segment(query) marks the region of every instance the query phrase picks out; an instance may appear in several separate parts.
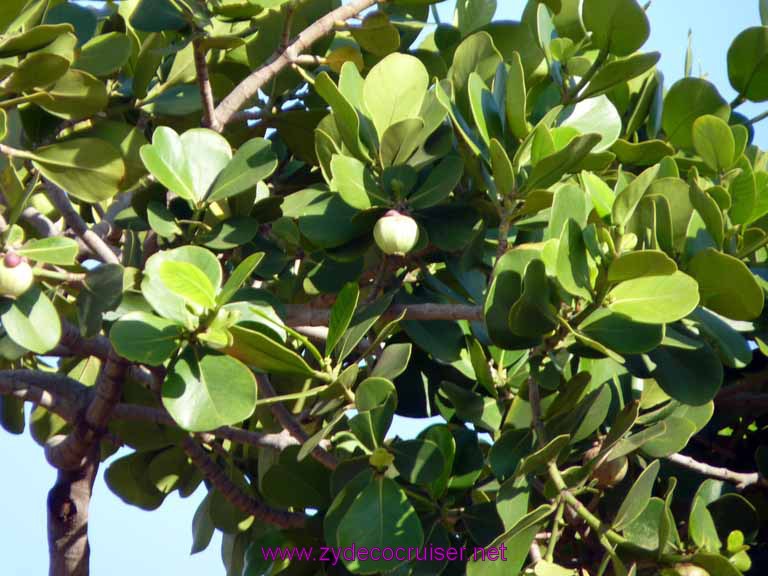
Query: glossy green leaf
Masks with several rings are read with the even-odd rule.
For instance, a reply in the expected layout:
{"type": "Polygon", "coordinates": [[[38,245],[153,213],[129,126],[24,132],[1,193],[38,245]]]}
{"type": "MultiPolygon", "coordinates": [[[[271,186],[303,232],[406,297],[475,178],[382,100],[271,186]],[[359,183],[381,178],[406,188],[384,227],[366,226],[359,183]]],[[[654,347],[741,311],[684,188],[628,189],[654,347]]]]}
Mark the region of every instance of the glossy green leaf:
{"type": "Polygon", "coordinates": [[[610,149],[616,141],[621,133],[622,125],[621,117],[615,107],[606,96],[598,96],[593,98],[583,99],[572,108],[566,108],[561,115],[559,125],[577,130],[580,134],[596,133],[601,136],[601,140],[590,152],[599,153],[610,149]]]}
{"type": "Polygon", "coordinates": [[[565,290],[573,295],[591,299],[591,286],[586,247],[580,226],[574,220],[569,219],[564,227],[558,244],[557,265],[557,278],[565,290]]]}
{"type": "Polygon", "coordinates": [[[50,237],[52,238],[35,239],[29,240],[22,246],[15,251],[19,254],[26,257],[36,262],[65,266],[69,266],[74,265],[79,251],[78,243],[74,239],[59,237],[50,237]]]}
{"type": "Polygon", "coordinates": [[[258,266],[265,256],[264,252],[257,252],[249,256],[239,263],[222,288],[216,299],[217,305],[222,306],[228,303],[239,289],[247,282],[253,272],[258,266]]]}
{"type": "Polygon", "coordinates": [[[173,129],[162,126],[155,130],[151,144],[142,147],[140,153],[144,165],[161,184],[179,196],[196,204],[200,203],[206,196],[211,185],[232,159],[231,149],[228,141],[214,131],[206,129],[191,129],[179,136],[173,129]]]}
{"type": "Polygon", "coordinates": [[[754,102],[762,102],[768,100],[768,89],[766,85],[768,81],[768,28],[764,26],[752,27],[743,31],[735,38],[728,51],[727,59],[728,63],[728,74],[732,87],[741,95],[754,102]]]}
{"type": "Polygon", "coordinates": [[[272,148],[272,143],[268,140],[260,138],[254,138],[240,146],[234,156],[218,175],[211,186],[206,201],[214,202],[238,195],[253,189],[257,183],[264,180],[273,174],[279,162],[272,148]]]}
{"type": "Polygon", "coordinates": [[[325,352],[326,356],[330,356],[343,337],[351,322],[355,312],[359,297],[359,289],[357,283],[347,283],[339,293],[332,308],[328,328],[328,333],[325,352]]]}
{"type": "Polygon", "coordinates": [[[663,326],[656,324],[648,324],[636,322],[625,316],[613,313],[605,309],[600,309],[585,318],[578,329],[587,336],[619,354],[638,354],[648,352],[654,349],[663,341],[663,326]]]}
{"type": "Polygon", "coordinates": [[[640,48],[650,36],[650,28],[648,19],[642,6],[635,0],[584,0],[582,11],[584,25],[588,31],[592,32],[594,46],[617,56],[628,56],[640,48]]]}
{"type": "Polygon", "coordinates": [[[544,158],[535,165],[526,184],[526,189],[546,188],[558,182],[563,175],[576,170],[581,162],[600,142],[603,138],[598,134],[588,134],[575,138],[564,148],[544,158]]]}
{"type": "Polygon", "coordinates": [[[331,169],[333,176],[332,186],[349,206],[358,210],[366,210],[372,207],[372,199],[376,199],[380,194],[377,189],[377,184],[369,167],[355,158],[342,155],[334,155],[331,161],[331,169]]]}
{"type": "Polygon", "coordinates": [[[31,158],[33,163],[43,176],[57,185],[70,195],[85,202],[98,202],[112,198],[120,190],[125,174],[126,168],[120,151],[106,141],[90,138],[79,138],[36,149],[31,158]]]}
{"type": "Polygon", "coordinates": [[[5,331],[12,341],[22,347],[38,354],[44,354],[50,351],[58,344],[61,337],[61,322],[57,311],[48,297],[36,286],[34,285],[21,296],[14,301],[5,300],[0,310],[0,320],[5,331]]]}
{"type": "Polygon", "coordinates": [[[616,283],[646,276],[658,276],[674,274],[677,270],[677,264],[663,252],[655,250],[642,250],[623,254],[611,262],[608,272],[608,282],[616,283]]]}
{"type": "MultiPolygon", "coordinates": [[[[416,512],[403,491],[393,480],[385,477],[375,477],[355,499],[341,520],[338,526],[338,542],[340,547],[347,547],[351,546],[371,548],[377,547],[382,549],[413,546],[418,547],[422,545],[424,537],[423,531],[416,512]]],[[[355,558],[351,560],[344,560],[345,567],[354,573],[368,574],[391,570],[402,564],[402,560],[392,559],[388,561],[383,559],[376,560],[355,558]]]]}
{"type": "Polygon", "coordinates": [[[710,115],[698,117],[693,125],[692,139],[694,148],[698,154],[712,170],[718,173],[722,173],[731,167],[735,159],[735,139],[727,123],[718,117],[710,115]]]}
{"type": "Polygon", "coordinates": [[[505,103],[505,109],[508,128],[516,138],[523,139],[528,133],[526,101],[526,92],[525,73],[519,52],[513,52],[510,64],[506,86],[505,103]]]}
{"type": "Polygon", "coordinates": [[[637,278],[620,283],[608,294],[608,308],[614,312],[624,315],[637,322],[651,324],[661,324],[673,322],[683,318],[693,311],[699,303],[699,292],[697,282],[688,275],[678,271],[670,275],[637,278]]]}
{"type": "Polygon", "coordinates": [[[371,373],[371,377],[382,377],[393,381],[405,371],[408,365],[411,355],[412,347],[412,343],[394,343],[385,347],[374,367],[371,373]]]}
{"type": "Polygon", "coordinates": [[[635,54],[625,58],[610,61],[600,68],[581,95],[582,98],[587,98],[605,93],[616,86],[638,77],[656,65],[662,54],[655,52],[642,54],[635,54]]]}
{"type": "Polygon", "coordinates": [[[96,36],[82,46],[80,54],[74,65],[77,69],[83,70],[97,77],[103,77],[111,75],[121,69],[128,61],[131,55],[131,41],[127,35],[116,31],[96,36]]]}
{"type": "Polygon", "coordinates": [[[715,86],[706,80],[698,78],[684,78],[675,83],[669,90],[664,99],[664,105],[662,121],[663,128],[669,140],[672,144],[681,148],[691,149],[693,145],[692,135],[693,131],[693,125],[697,118],[707,115],[713,115],[723,120],[727,121],[730,115],[730,108],[715,86]]]}
{"type": "Polygon", "coordinates": [[[425,181],[408,197],[408,205],[417,210],[425,209],[438,204],[447,199],[459,183],[463,175],[463,166],[460,159],[455,156],[449,156],[433,167],[430,171],[425,181]]]}
{"type": "Polygon", "coordinates": [[[654,166],[644,171],[627,186],[617,195],[612,208],[612,216],[614,224],[621,226],[625,226],[632,216],[641,200],[651,184],[657,177],[659,173],[659,166],[654,166]]]}
{"type": "Polygon", "coordinates": [[[615,530],[620,530],[635,520],[643,511],[651,495],[654,484],[660,468],[660,462],[654,461],[642,472],[630,489],[615,516],[612,525],[615,530]]]}
{"type": "Polygon", "coordinates": [[[689,263],[688,271],[698,283],[702,305],[722,315],[735,320],[751,320],[756,318],[762,313],[764,302],[764,294],[753,274],[745,264],[732,256],[722,253],[710,248],[698,253],[689,263]],[[727,278],[727,282],[722,281],[727,278]]]}
{"type": "Polygon", "coordinates": [[[302,376],[312,376],[316,373],[301,356],[270,338],[262,333],[237,326],[230,329],[233,339],[232,346],[225,350],[228,354],[255,368],[266,371],[284,374],[292,374],[302,376]]]}
{"type": "Polygon", "coordinates": [[[446,464],[439,446],[430,440],[422,439],[417,439],[393,443],[390,447],[395,459],[394,464],[400,474],[407,482],[414,484],[427,485],[439,478],[446,464]]]}
{"type": "Polygon", "coordinates": [[[399,53],[387,56],[372,68],[365,80],[363,91],[363,97],[368,112],[380,138],[385,134],[387,128],[406,118],[418,118],[429,82],[428,74],[423,64],[415,57],[399,53]]]}
{"type": "Polygon", "coordinates": [[[171,367],[162,386],[162,403],[180,427],[188,431],[199,432],[212,430],[221,426],[230,425],[243,421],[253,414],[256,402],[256,382],[252,373],[244,364],[233,358],[221,355],[205,355],[200,357],[190,348],[171,367]]]}
{"type": "Polygon", "coordinates": [[[53,86],[47,88],[35,99],[35,103],[48,112],[65,120],[75,120],[93,116],[108,106],[108,96],[105,85],[102,81],[84,71],[71,69],[61,76],[53,86]]]}
{"type": "Polygon", "coordinates": [[[216,304],[215,289],[208,277],[200,270],[193,265],[186,262],[182,262],[167,260],[160,265],[158,272],[159,279],[171,292],[184,299],[195,303],[207,309],[213,308],[216,304]]]}
{"type": "Polygon", "coordinates": [[[183,330],[181,326],[169,320],[143,312],[132,312],[123,316],[112,325],[109,335],[110,339],[117,353],[121,356],[131,361],[156,366],[163,364],[178,349],[183,330]]]}

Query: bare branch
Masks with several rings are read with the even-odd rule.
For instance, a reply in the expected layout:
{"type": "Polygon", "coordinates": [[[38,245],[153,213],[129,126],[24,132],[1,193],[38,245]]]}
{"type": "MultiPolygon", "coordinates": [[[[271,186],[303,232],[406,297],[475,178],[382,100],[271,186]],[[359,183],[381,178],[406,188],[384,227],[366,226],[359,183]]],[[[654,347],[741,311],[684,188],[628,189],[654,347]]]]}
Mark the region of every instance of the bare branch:
{"type": "Polygon", "coordinates": [[[124,359],[111,352],[102,366],[96,383],[94,394],[89,403],[82,418],[76,419],[74,429],[67,437],[55,436],[50,439],[45,448],[46,458],[51,465],[59,469],[73,470],[86,465],[91,446],[100,438],[106,428],[115,405],[119,402],[128,365],[124,359]]]}
{"type": "Polygon", "coordinates": [[[742,490],[752,485],[759,484],[764,486],[768,486],[768,482],[757,473],[740,473],[724,468],[712,466],[708,464],[700,462],[688,456],[677,453],[667,456],[668,460],[680,466],[697,472],[705,476],[735,484],[738,489],[742,490]]]}
{"type": "Polygon", "coordinates": [[[62,321],[62,335],[60,343],[76,355],[83,357],[93,356],[101,359],[106,360],[112,348],[111,344],[108,338],[100,335],[92,338],[84,338],[80,333],[79,329],[70,322],[62,321]]]}
{"type": "Polygon", "coordinates": [[[307,518],[305,515],[276,509],[264,504],[238,487],[209,456],[207,452],[195,441],[191,438],[185,438],[183,442],[183,448],[194,464],[208,481],[234,506],[257,519],[282,528],[299,528],[304,526],[307,518]]]}
{"type": "MultiPolygon", "coordinates": [[[[405,320],[431,321],[444,320],[452,321],[459,320],[483,321],[483,307],[467,305],[435,304],[415,304],[413,305],[393,305],[383,315],[383,319],[393,319],[399,317],[404,312],[406,313],[405,320]]],[[[327,326],[330,316],[330,309],[303,305],[287,305],[284,321],[290,326],[327,326]]]]}
{"type": "Polygon", "coordinates": [[[73,207],[65,192],[60,188],[46,179],[43,179],[50,201],[59,211],[62,215],[68,227],[72,229],[94,253],[102,260],[107,263],[119,264],[120,263],[116,255],[100,236],[90,229],[82,218],[73,207]]]}
{"type": "Polygon", "coordinates": [[[333,31],[335,24],[340,21],[345,21],[355,16],[366,9],[376,4],[378,0],[354,0],[349,3],[341,6],[322,17],[300,33],[298,37],[287,47],[279,49],[269,59],[267,63],[244,79],[216,108],[214,122],[211,128],[221,132],[225,125],[232,121],[238,111],[245,107],[248,102],[259,93],[260,89],[264,86],[286,67],[291,66],[298,56],[307,50],[318,40],[333,31]]]}
{"type": "MultiPolygon", "coordinates": [[[[271,404],[271,409],[273,414],[283,428],[289,432],[300,444],[304,444],[309,438],[309,437],[299,423],[283,404],[279,403],[271,404]]],[[[337,458],[318,445],[311,453],[313,458],[329,469],[334,470],[338,464],[337,458]]],[[[277,395],[268,378],[265,374],[256,374],[259,392],[261,398],[271,398],[277,395]]]]}
{"type": "Polygon", "coordinates": [[[200,38],[193,39],[193,53],[197,76],[198,85],[201,96],[203,112],[203,127],[213,127],[216,113],[212,90],[207,67],[205,50],[200,38]]]}

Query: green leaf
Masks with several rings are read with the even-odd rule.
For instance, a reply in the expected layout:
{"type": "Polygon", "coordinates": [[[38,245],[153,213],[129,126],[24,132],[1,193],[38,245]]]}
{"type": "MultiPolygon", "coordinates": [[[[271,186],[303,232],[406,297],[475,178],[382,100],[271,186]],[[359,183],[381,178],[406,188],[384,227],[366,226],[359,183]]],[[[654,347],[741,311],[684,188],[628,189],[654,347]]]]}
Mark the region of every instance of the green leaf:
{"type": "Polygon", "coordinates": [[[397,28],[390,21],[388,16],[385,12],[377,11],[367,14],[363,20],[361,27],[356,27],[352,29],[352,34],[354,38],[363,49],[378,56],[385,56],[395,51],[399,48],[401,39],[397,28]]]}
{"type": "Polygon", "coordinates": [[[571,437],[566,434],[554,438],[542,448],[525,458],[515,474],[518,476],[538,473],[546,469],[547,464],[556,461],[559,456],[569,445],[571,437]]]}
{"type": "Polygon", "coordinates": [[[363,90],[363,97],[365,105],[378,134],[381,140],[389,127],[405,119],[419,117],[429,82],[429,78],[426,68],[416,57],[404,54],[396,53],[385,57],[372,68],[365,80],[363,90]]]}
{"type": "Polygon", "coordinates": [[[698,308],[691,314],[691,319],[695,321],[700,332],[711,344],[718,353],[720,359],[725,366],[738,369],[744,368],[751,363],[753,355],[747,339],[728,322],[721,317],[703,308],[698,308]]]}
{"type": "Polygon", "coordinates": [[[181,428],[194,432],[208,431],[223,426],[239,423],[252,415],[255,408],[257,391],[255,378],[249,369],[236,359],[222,355],[206,355],[201,358],[190,348],[173,365],[167,375],[162,388],[162,397],[163,405],[181,428]]]}
{"type": "Polygon", "coordinates": [[[573,172],[603,138],[598,134],[587,134],[575,138],[564,148],[538,162],[531,173],[526,184],[527,190],[533,190],[537,188],[546,188],[558,182],[564,174],[573,172]]]}
{"type": "Polygon", "coordinates": [[[96,336],[102,329],[104,314],[117,308],[123,297],[125,269],[117,264],[103,264],[88,272],[77,300],[78,322],[81,335],[88,337],[96,336]]]}
{"type": "Polygon", "coordinates": [[[734,89],[741,95],[754,102],[762,102],[768,100],[768,45],[768,28],[763,26],[749,28],[743,31],[735,38],[728,51],[727,58],[729,80],[734,89]]]}
{"type": "Polygon", "coordinates": [[[253,190],[257,183],[264,180],[273,174],[278,165],[278,160],[272,148],[272,142],[262,138],[254,138],[240,146],[234,156],[219,174],[213,183],[206,198],[206,202],[215,202],[253,190]]]}
{"type": "Polygon", "coordinates": [[[87,72],[97,77],[106,77],[120,70],[129,60],[132,48],[131,41],[127,35],[116,31],[96,36],[82,46],[80,54],[73,67],[87,72]]]}
{"type": "Polygon", "coordinates": [[[661,57],[661,53],[655,52],[643,54],[635,54],[626,58],[614,60],[601,67],[590,82],[580,97],[587,98],[607,92],[616,86],[622,84],[643,74],[657,64],[661,57]]]}
{"type": "Polygon", "coordinates": [[[351,353],[390,305],[392,300],[392,296],[386,297],[379,298],[379,299],[358,311],[353,318],[342,340],[342,346],[339,355],[339,359],[343,360],[351,353]]]}
{"type": "Polygon", "coordinates": [[[665,429],[663,433],[644,443],[641,452],[651,458],[662,458],[679,451],[688,445],[691,438],[696,432],[697,427],[694,423],[687,419],[682,417],[673,416],[664,420],[665,429]]]}
{"type": "Polygon", "coordinates": [[[653,166],[642,173],[636,178],[617,195],[612,208],[612,216],[614,224],[621,226],[626,226],[649,187],[659,174],[659,166],[653,166]]]}
{"type": "Polygon", "coordinates": [[[526,102],[526,91],[525,74],[521,58],[519,52],[513,52],[509,65],[510,66],[506,85],[505,104],[506,117],[510,132],[518,139],[523,139],[528,133],[526,102]]]}
{"type": "Polygon", "coordinates": [[[78,243],[73,239],[61,237],[51,237],[40,239],[32,239],[28,241],[21,247],[15,251],[20,255],[25,256],[34,261],[49,264],[68,266],[74,265],[79,251],[78,243]]]}
{"type": "Polygon", "coordinates": [[[58,312],[49,299],[38,286],[34,285],[15,301],[6,301],[1,308],[0,321],[7,334],[13,342],[22,347],[38,354],[44,354],[50,351],[58,344],[61,337],[61,323],[58,312]]]}
{"type": "Polygon", "coordinates": [[[259,221],[251,217],[237,216],[220,222],[211,230],[199,238],[199,242],[204,246],[213,250],[222,251],[230,250],[239,246],[242,246],[252,241],[259,234],[259,221]]]}
{"type": "Polygon", "coordinates": [[[663,252],[655,250],[642,250],[622,254],[611,262],[608,273],[608,282],[616,283],[646,276],[658,276],[674,274],[677,270],[677,264],[663,252]]]}
{"type": "Polygon", "coordinates": [[[582,171],[580,177],[582,185],[589,195],[596,211],[601,218],[608,216],[611,212],[612,207],[615,200],[615,195],[613,189],[609,186],[600,178],[591,172],[582,171]]]}
{"type": "Polygon", "coordinates": [[[131,26],[137,30],[145,32],[162,32],[166,30],[179,30],[188,25],[187,19],[176,3],[171,0],[139,0],[132,13],[129,21],[131,26]]]}
{"type": "Polygon", "coordinates": [[[347,331],[354,315],[358,303],[359,295],[359,289],[356,282],[352,282],[345,285],[338,294],[335,302],[331,310],[327,336],[325,353],[326,357],[330,356],[347,331]]]}
{"type": "Polygon", "coordinates": [[[427,485],[439,478],[445,465],[445,461],[438,445],[429,440],[421,439],[393,442],[390,448],[395,458],[394,463],[399,473],[407,482],[414,484],[427,485]]]}
{"type": "Polygon", "coordinates": [[[504,480],[512,476],[515,472],[520,462],[532,451],[534,444],[534,440],[533,436],[529,430],[509,430],[504,433],[493,445],[490,450],[489,457],[489,463],[493,472],[497,479],[504,480]]]}
{"type": "Polygon", "coordinates": [[[355,158],[342,155],[334,155],[331,161],[331,169],[333,177],[332,186],[340,195],[346,204],[358,210],[366,210],[372,207],[372,198],[375,199],[381,195],[377,190],[377,184],[369,167],[355,158]]]}
{"type": "Polygon", "coordinates": [[[172,239],[174,236],[182,234],[182,230],[176,222],[174,214],[161,202],[154,200],[147,203],[147,222],[155,233],[160,237],[172,239]]]}
{"type": "MultiPolygon", "coordinates": [[[[345,548],[351,546],[373,548],[421,547],[424,536],[419,518],[404,492],[393,480],[377,475],[355,499],[339,523],[337,531],[339,547],[345,548]]],[[[345,568],[355,573],[368,574],[392,570],[404,562],[400,560],[378,560],[353,558],[352,560],[344,559],[345,568]]]]}
{"type": "Polygon", "coordinates": [[[125,163],[119,150],[106,141],[93,138],[77,138],[36,149],[30,156],[33,164],[43,176],[61,188],[71,196],[85,202],[94,203],[110,199],[120,190],[126,171],[125,163]]]}
{"type": "Polygon", "coordinates": [[[315,80],[314,88],[317,92],[330,106],[333,112],[335,124],[344,144],[356,158],[363,160],[368,159],[368,153],[361,139],[360,133],[361,129],[361,119],[352,103],[342,93],[327,73],[322,71],[315,80]]]}
{"type": "Polygon", "coordinates": [[[573,295],[588,299],[591,298],[591,286],[586,247],[580,226],[573,219],[569,219],[563,229],[558,246],[557,261],[557,279],[566,291],[573,295]]]}
{"type": "Polygon", "coordinates": [[[169,320],[143,312],[130,312],[119,319],[112,325],[109,335],[110,339],[117,353],[121,356],[131,361],[156,366],[162,365],[177,349],[180,345],[180,340],[183,330],[181,326],[169,320]]]}
{"type": "Polygon", "coordinates": [[[408,203],[414,210],[421,210],[438,204],[447,198],[460,182],[464,172],[463,162],[457,157],[452,155],[447,157],[431,169],[425,181],[408,198],[408,203]]]}
{"type": "Polygon", "coordinates": [[[458,27],[461,32],[462,36],[466,36],[475,30],[482,27],[491,22],[496,11],[497,4],[496,0],[458,0],[456,8],[456,14],[458,27]]]}
{"type": "Polygon", "coordinates": [[[371,377],[383,377],[392,381],[403,373],[406,369],[411,356],[412,347],[412,343],[394,343],[385,347],[374,367],[371,373],[371,377]]]}
{"type": "Polygon", "coordinates": [[[544,263],[540,260],[533,260],[528,264],[523,281],[523,290],[520,298],[511,308],[509,312],[509,328],[516,334],[523,337],[531,337],[542,336],[550,332],[557,326],[556,311],[551,301],[549,281],[547,277],[544,263]]]}
{"type": "Polygon", "coordinates": [[[590,152],[599,153],[609,150],[617,140],[622,131],[622,120],[616,108],[606,96],[599,96],[581,100],[573,107],[566,108],[559,117],[559,126],[574,129],[582,134],[595,133],[601,135],[601,140],[590,152]]]}
{"type": "Polygon", "coordinates": [[[637,143],[631,143],[619,138],[611,148],[611,152],[615,154],[618,160],[622,163],[639,166],[650,166],[658,163],[667,156],[671,156],[675,154],[675,149],[666,142],[659,140],[648,140],[637,143]]]}
{"type": "Polygon", "coordinates": [[[423,144],[422,137],[425,125],[423,120],[419,118],[408,118],[397,123],[387,128],[380,145],[380,153],[382,166],[386,168],[406,164],[416,151],[423,144]]]}
{"type": "Polygon", "coordinates": [[[183,325],[191,330],[197,329],[199,322],[196,314],[191,312],[187,301],[169,289],[160,277],[160,270],[166,261],[182,262],[192,265],[205,274],[215,290],[221,285],[222,273],[220,263],[214,254],[203,248],[196,246],[183,246],[172,250],[161,251],[151,256],[146,263],[141,284],[141,290],[144,297],[159,315],[183,325]]]}
{"type": "Polygon", "coordinates": [[[222,288],[216,299],[217,306],[222,306],[228,303],[239,289],[247,282],[253,272],[258,266],[265,256],[265,252],[257,252],[249,256],[239,263],[222,288]]]}
{"type": "Polygon", "coordinates": [[[715,86],[706,80],[698,78],[684,78],[675,83],[669,90],[664,99],[662,126],[670,142],[677,147],[689,149],[693,147],[692,133],[693,125],[697,118],[706,115],[713,115],[727,122],[730,115],[730,107],[720,94],[715,86]]]}
{"type": "Polygon", "coordinates": [[[205,198],[210,187],[222,171],[231,162],[232,154],[228,141],[214,131],[202,128],[189,130],[180,136],[172,128],[161,126],[155,130],[151,144],[143,145],[140,151],[141,158],[145,166],[160,183],[171,191],[197,205],[205,198]]]}
{"type": "Polygon", "coordinates": [[[693,125],[692,140],[696,152],[712,170],[718,173],[723,173],[731,167],[735,160],[735,141],[732,131],[726,122],[716,116],[705,115],[696,119],[693,125]]]}
{"type": "Polygon", "coordinates": [[[655,481],[660,469],[660,465],[659,461],[655,461],[648,465],[643,471],[630,489],[620,507],[612,523],[614,529],[619,530],[633,522],[644,510],[651,496],[655,481]]]}
{"type": "Polygon", "coordinates": [[[699,303],[698,285],[694,279],[679,271],[670,275],[662,276],[650,276],[629,280],[621,283],[608,294],[608,308],[614,312],[624,315],[637,322],[651,324],[661,324],[673,322],[682,319],[694,310],[699,303]]]}
{"type": "MultiPolygon", "coordinates": [[[[494,77],[499,65],[502,61],[501,55],[495,46],[492,38],[489,33],[483,31],[472,34],[464,39],[455,50],[452,65],[447,78],[452,82],[455,92],[456,111],[448,110],[456,117],[462,115],[467,119],[470,113],[469,104],[468,87],[469,79],[472,73],[477,73],[485,82],[494,77]]],[[[443,90],[438,90],[438,96],[440,96],[443,90]]],[[[450,88],[446,91],[450,96],[450,88]]]]}
{"type": "Polygon", "coordinates": [[[628,56],[640,48],[646,41],[650,34],[650,25],[645,11],[636,0],[584,0],[582,11],[584,25],[588,31],[592,32],[592,42],[594,46],[602,50],[618,56],[628,56]]]}
{"type": "Polygon", "coordinates": [[[65,120],[75,120],[93,116],[108,106],[108,98],[105,83],[93,76],[83,71],[71,69],[61,76],[53,86],[40,93],[40,96],[35,98],[35,103],[48,112],[65,120]]]}
{"type": "Polygon", "coordinates": [[[726,317],[736,320],[752,320],[760,316],[764,303],[764,294],[753,274],[743,262],[731,256],[709,248],[700,252],[689,262],[688,271],[698,283],[702,305],[726,317]]]}
{"type": "Polygon", "coordinates": [[[651,375],[666,394],[684,404],[691,406],[701,406],[713,399],[722,386],[723,380],[723,367],[716,353],[704,342],[698,342],[692,347],[688,341],[674,338],[674,333],[670,333],[662,346],[651,352],[648,357],[656,366],[651,375]]]}
{"type": "Polygon", "coordinates": [[[71,24],[63,23],[65,24],[49,24],[34,26],[23,32],[14,34],[4,35],[0,41],[0,58],[9,58],[14,56],[18,56],[44,48],[49,45],[62,35],[75,30],[71,24]]]}
{"type": "Polygon", "coordinates": [[[249,365],[264,371],[285,374],[292,374],[300,376],[316,376],[315,372],[302,357],[264,334],[238,326],[229,329],[233,337],[233,345],[225,351],[230,355],[239,359],[249,365]]]}
{"type": "Polygon", "coordinates": [[[728,212],[731,220],[734,224],[744,224],[750,221],[756,205],[757,195],[755,175],[750,162],[744,155],[736,161],[736,166],[741,172],[731,180],[728,189],[731,199],[732,204],[728,212]]]}
{"type": "Polygon", "coordinates": [[[638,354],[651,351],[661,344],[664,332],[662,325],[654,324],[645,324],[634,321],[620,314],[616,314],[604,309],[599,309],[586,318],[579,326],[579,330],[587,336],[619,354],[638,354]]]}
{"type": "Polygon", "coordinates": [[[208,277],[200,270],[193,265],[186,262],[178,262],[167,260],[160,265],[158,272],[158,277],[169,290],[183,299],[191,301],[206,309],[210,309],[216,306],[215,289],[208,277]]]}

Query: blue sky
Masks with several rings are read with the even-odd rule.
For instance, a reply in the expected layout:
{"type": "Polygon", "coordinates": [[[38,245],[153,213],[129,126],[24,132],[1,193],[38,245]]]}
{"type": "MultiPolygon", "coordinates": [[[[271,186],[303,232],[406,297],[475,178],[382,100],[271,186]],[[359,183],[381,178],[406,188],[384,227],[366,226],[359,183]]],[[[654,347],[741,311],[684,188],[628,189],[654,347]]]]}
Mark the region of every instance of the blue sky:
{"type": "MultiPolygon", "coordinates": [[[[102,465],[91,504],[90,529],[93,574],[110,576],[161,575],[208,576],[224,573],[220,559],[220,537],[216,537],[208,550],[193,557],[188,556],[191,542],[191,519],[203,494],[203,488],[185,501],[171,495],[157,512],[146,512],[125,505],[104,485],[102,465]]],[[[727,80],[726,53],[733,38],[746,27],[759,25],[758,0],[654,0],[649,12],[653,34],[644,49],[660,51],[663,55],[660,66],[669,85],[682,76],[689,27],[693,32],[695,73],[702,72],[719,87],[724,97],[730,101],[735,95],[727,80]]],[[[45,498],[55,479],[55,472],[46,464],[42,451],[27,434],[16,437],[0,431],[0,451],[8,463],[0,473],[0,558],[3,574],[10,576],[42,575],[47,573],[47,552],[45,498]]],[[[499,0],[498,17],[513,19],[520,16],[524,3],[520,0],[499,0]]],[[[419,423],[400,421],[393,431],[401,436],[409,436],[418,430],[419,423]]],[[[757,128],[757,141],[763,148],[768,147],[768,120],[757,128]]],[[[745,105],[740,110],[751,118],[768,108],[767,103],[763,105],[745,105]]],[[[440,11],[446,21],[452,2],[445,2],[440,11]]]]}

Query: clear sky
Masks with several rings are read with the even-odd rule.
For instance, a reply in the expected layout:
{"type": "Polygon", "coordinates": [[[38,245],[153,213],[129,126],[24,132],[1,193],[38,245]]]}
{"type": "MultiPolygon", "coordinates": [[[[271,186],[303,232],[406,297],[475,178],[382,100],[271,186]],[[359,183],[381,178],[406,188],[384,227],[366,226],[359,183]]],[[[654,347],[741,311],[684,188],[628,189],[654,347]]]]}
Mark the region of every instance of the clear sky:
{"type": "MultiPolygon", "coordinates": [[[[91,505],[90,528],[92,555],[92,573],[98,576],[172,575],[195,576],[210,576],[224,573],[220,559],[220,537],[216,537],[208,550],[193,557],[188,556],[191,543],[191,520],[204,491],[200,489],[188,499],[182,500],[175,496],[169,497],[158,511],[146,512],[125,505],[107,489],[103,480],[104,464],[97,480],[91,505]]],[[[758,0],[654,0],[649,12],[653,34],[644,49],[660,51],[663,55],[660,65],[669,85],[683,74],[688,28],[692,29],[696,72],[707,74],[729,101],[735,96],[727,80],[726,53],[733,38],[746,27],[759,25],[758,0]]],[[[0,452],[4,455],[6,464],[0,472],[0,560],[3,576],[39,576],[47,573],[47,550],[45,501],[47,492],[54,483],[55,473],[45,462],[42,451],[27,434],[16,437],[0,431],[0,452]]],[[[499,8],[497,16],[509,19],[519,18],[524,3],[520,0],[498,0],[499,8]]],[[[757,128],[757,141],[763,148],[768,147],[768,120],[757,128]]],[[[413,422],[398,422],[394,432],[409,437],[417,428],[413,422]]],[[[739,110],[751,117],[768,108],[767,104],[754,106],[746,105],[739,110]]],[[[440,8],[444,15],[452,2],[448,1],[440,8]]]]}

